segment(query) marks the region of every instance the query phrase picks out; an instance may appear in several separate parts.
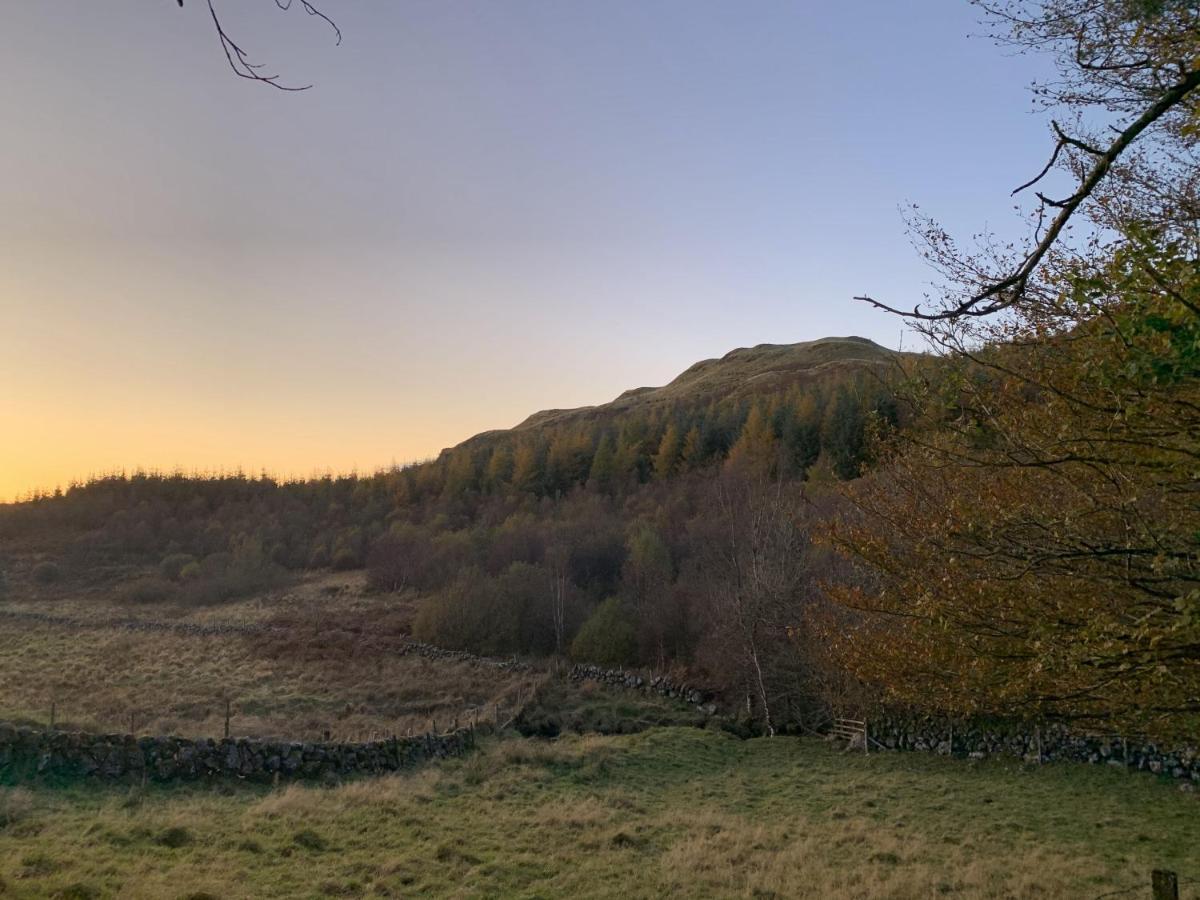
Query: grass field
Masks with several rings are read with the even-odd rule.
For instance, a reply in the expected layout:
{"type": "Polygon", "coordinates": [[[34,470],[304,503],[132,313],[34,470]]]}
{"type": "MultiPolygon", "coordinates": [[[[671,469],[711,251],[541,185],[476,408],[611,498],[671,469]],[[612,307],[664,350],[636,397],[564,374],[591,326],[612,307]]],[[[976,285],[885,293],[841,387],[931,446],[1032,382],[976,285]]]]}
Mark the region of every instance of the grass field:
{"type": "Polygon", "coordinates": [[[528,693],[534,677],[463,662],[435,660],[400,653],[410,609],[392,598],[367,595],[361,589],[359,578],[326,575],[268,595],[212,607],[182,609],[161,605],[130,606],[103,594],[8,602],[4,608],[49,614],[94,623],[95,627],[75,627],[12,619],[0,620],[0,720],[46,725],[53,703],[58,725],[85,730],[128,731],[131,725],[140,733],[212,737],[223,733],[226,697],[233,705],[232,733],[247,736],[312,739],[328,731],[343,737],[425,731],[433,721],[443,730],[456,719],[498,700],[512,706],[519,691],[528,693]],[[211,635],[132,631],[102,625],[118,619],[149,619],[177,624],[254,623],[280,626],[266,635],[219,634],[211,635]]]}
{"type": "MultiPolygon", "coordinates": [[[[0,803],[0,897],[307,897],[336,896],[689,897],[1094,897],[1109,891],[1148,885],[1152,867],[1174,867],[1185,881],[1200,876],[1200,803],[1166,783],[1098,768],[1066,764],[1033,769],[996,761],[975,764],[916,754],[845,755],[818,741],[781,738],[746,741],[702,729],[662,728],[631,736],[496,741],[473,756],[414,773],[323,788],[293,786],[274,790],[239,786],[122,788],[87,785],[11,788],[0,803]]],[[[1184,897],[1200,896],[1185,884],[1184,897]]]]}

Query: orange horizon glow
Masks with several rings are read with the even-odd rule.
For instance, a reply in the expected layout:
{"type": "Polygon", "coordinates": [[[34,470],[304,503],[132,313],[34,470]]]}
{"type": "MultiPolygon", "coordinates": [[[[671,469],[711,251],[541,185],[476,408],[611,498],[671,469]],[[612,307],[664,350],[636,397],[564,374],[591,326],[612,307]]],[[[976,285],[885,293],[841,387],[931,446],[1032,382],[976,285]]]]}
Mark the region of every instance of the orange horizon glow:
{"type": "Polygon", "coordinates": [[[950,230],[972,231],[1018,177],[1044,161],[1047,123],[1027,114],[1026,83],[1054,70],[963,40],[976,16],[969,5],[872,4],[871,16],[841,5],[675,3],[340,4],[337,19],[347,41],[336,47],[325,29],[268,3],[227,3],[230,27],[287,82],[315,84],[311,91],[285,94],[232,76],[219,51],[204,4],[92,4],[8,3],[0,94],[6,124],[0,147],[0,502],[112,471],[365,472],[427,458],[484,430],[512,427],[537,410],[606,403],[628,388],[664,384],[692,364],[740,347],[857,334],[896,348],[903,324],[850,298],[868,292],[902,305],[926,291],[929,273],[909,242],[896,203],[918,197],[950,230]]]}

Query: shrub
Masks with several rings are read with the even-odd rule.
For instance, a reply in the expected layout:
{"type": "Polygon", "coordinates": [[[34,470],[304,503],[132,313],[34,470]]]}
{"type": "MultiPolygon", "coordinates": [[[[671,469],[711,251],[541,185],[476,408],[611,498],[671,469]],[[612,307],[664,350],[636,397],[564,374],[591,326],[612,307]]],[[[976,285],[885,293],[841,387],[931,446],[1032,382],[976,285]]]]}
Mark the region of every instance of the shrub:
{"type": "Polygon", "coordinates": [[[201,577],[202,573],[202,567],[198,561],[194,560],[181,568],[179,573],[178,580],[182,582],[189,582],[194,581],[201,577]]]}
{"type": "Polygon", "coordinates": [[[421,572],[421,567],[431,556],[430,540],[427,535],[415,526],[404,523],[397,523],[373,544],[367,556],[366,563],[369,582],[373,589],[383,591],[395,591],[416,584],[421,572]]]}
{"type": "Polygon", "coordinates": [[[268,590],[282,584],[286,579],[286,571],[266,558],[259,542],[251,540],[239,540],[234,553],[220,552],[211,554],[200,561],[198,574],[193,575],[189,564],[186,577],[181,569],[182,580],[186,581],[182,596],[185,602],[198,605],[223,602],[268,590]]]}
{"type": "Polygon", "coordinates": [[[53,895],[57,900],[98,900],[102,895],[100,890],[92,886],[82,882],[75,882],[63,888],[53,895]]]}
{"type": "Polygon", "coordinates": [[[59,581],[62,576],[61,568],[55,563],[47,561],[36,564],[32,571],[32,577],[35,582],[39,584],[46,585],[59,581]]]}
{"type": "Polygon", "coordinates": [[[634,659],[637,648],[636,633],[619,598],[613,597],[599,605],[593,614],[583,625],[571,645],[571,655],[574,659],[607,666],[625,665],[634,659]]]}
{"type": "Polygon", "coordinates": [[[164,558],[159,565],[159,572],[162,578],[171,581],[177,581],[181,579],[182,571],[190,565],[196,563],[195,557],[186,553],[173,553],[164,558]]]}
{"type": "Polygon", "coordinates": [[[175,588],[171,583],[160,578],[149,577],[136,580],[125,585],[119,594],[124,602],[138,604],[160,603],[172,598],[175,593],[175,588]]]}
{"type": "Polygon", "coordinates": [[[342,546],[335,551],[330,564],[332,569],[336,571],[344,571],[359,568],[361,565],[358,555],[352,550],[342,546]]]}

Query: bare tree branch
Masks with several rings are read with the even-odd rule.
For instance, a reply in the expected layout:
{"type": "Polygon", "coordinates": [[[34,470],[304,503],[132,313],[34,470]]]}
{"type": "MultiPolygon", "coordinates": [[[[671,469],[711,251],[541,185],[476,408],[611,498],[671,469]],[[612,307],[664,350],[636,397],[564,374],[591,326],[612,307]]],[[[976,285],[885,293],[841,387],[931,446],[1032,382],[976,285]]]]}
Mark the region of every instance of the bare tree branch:
{"type": "MultiPolygon", "coordinates": [[[[294,86],[280,83],[276,74],[267,75],[260,72],[264,64],[252,62],[249,55],[229,34],[225,28],[212,0],[206,0],[209,12],[223,51],[231,69],[238,77],[266,84],[283,91],[296,92],[310,89],[313,85],[294,86]]],[[[343,36],[337,24],[309,0],[274,0],[275,5],[282,11],[288,11],[298,2],[300,7],[311,16],[315,16],[325,22],[334,31],[337,46],[341,44],[343,36]]],[[[179,7],[183,8],[184,0],[177,0],[179,7]]]]}

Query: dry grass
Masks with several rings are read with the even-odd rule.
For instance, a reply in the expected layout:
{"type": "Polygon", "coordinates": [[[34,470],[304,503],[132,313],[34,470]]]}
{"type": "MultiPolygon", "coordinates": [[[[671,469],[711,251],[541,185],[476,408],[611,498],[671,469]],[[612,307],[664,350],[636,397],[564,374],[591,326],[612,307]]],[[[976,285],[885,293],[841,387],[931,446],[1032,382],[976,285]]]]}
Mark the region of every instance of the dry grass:
{"type": "Polygon", "coordinates": [[[442,729],[476,709],[528,686],[530,679],[471,664],[396,655],[385,647],[324,645],[325,652],[284,653],[244,636],[199,636],[121,631],[103,628],[78,630],[31,623],[6,623],[0,634],[0,719],[46,723],[53,702],[60,726],[102,731],[129,730],[132,715],[138,732],[219,737],[224,725],[224,697],[232,698],[234,734],[312,739],[327,730],[340,737],[425,731],[434,719],[442,729]]]}
{"type": "Polygon", "coordinates": [[[374,594],[367,590],[366,576],[362,571],[333,573],[317,572],[295,575],[287,584],[246,597],[215,604],[198,606],[172,602],[156,603],[130,603],[128,597],[131,585],[158,578],[157,567],[126,567],[118,572],[108,573],[105,579],[82,584],[77,579],[39,588],[28,579],[15,580],[2,605],[11,610],[43,613],[96,623],[117,619],[166,620],[178,623],[303,624],[308,627],[372,622],[382,630],[407,632],[418,600],[414,595],[374,594]]]}
{"type": "Polygon", "coordinates": [[[145,791],[89,786],[33,789],[30,809],[0,836],[0,877],[17,896],[43,897],[75,884],[105,897],[179,897],[203,891],[221,897],[418,896],[481,897],[800,897],[919,898],[950,896],[995,898],[1094,897],[1107,891],[1148,884],[1152,867],[1175,868],[1185,879],[1200,876],[1200,803],[1166,783],[1098,768],[1064,765],[1034,769],[998,762],[974,764],[920,755],[843,755],[818,742],[787,739],[743,741],[697,729],[661,729],[634,736],[566,738],[550,744],[519,740],[497,742],[474,757],[414,773],[326,788],[151,788],[145,791]]]}
{"type": "Polygon", "coordinates": [[[399,653],[412,616],[413,598],[368,594],[362,573],[312,574],[285,588],[235,602],[195,608],[158,604],[127,604],[120,579],[83,591],[69,586],[52,593],[18,590],[4,602],[5,609],[48,614],[96,626],[79,628],[10,618],[0,621],[0,719],[46,725],[53,703],[58,725],[86,730],[213,736],[223,733],[226,698],[232,702],[234,735],[304,739],[330,735],[344,739],[447,728],[497,701],[510,707],[518,692],[529,693],[534,679],[468,663],[433,660],[399,653]],[[131,619],[181,624],[266,624],[274,627],[265,634],[194,635],[168,631],[141,632],[108,627],[112,622],[131,619]]]}

